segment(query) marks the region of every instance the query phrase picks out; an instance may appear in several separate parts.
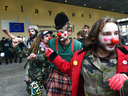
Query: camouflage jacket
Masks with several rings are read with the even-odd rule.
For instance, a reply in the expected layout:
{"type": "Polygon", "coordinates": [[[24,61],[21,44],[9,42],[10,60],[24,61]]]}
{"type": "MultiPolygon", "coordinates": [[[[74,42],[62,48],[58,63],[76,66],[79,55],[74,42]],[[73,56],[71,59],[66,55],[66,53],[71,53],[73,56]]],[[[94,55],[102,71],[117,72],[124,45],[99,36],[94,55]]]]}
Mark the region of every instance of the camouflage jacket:
{"type": "MultiPolygon", "coordinates": [[[[30,65],[29,70],[29,74],[28,74],[30,78],[40,80],[42,79],[42,74],[45,74],[45,77],[48,77],[50,71],[49,64],[50,64],[44,53],[41,52],[39,48],[37,56],[38,57],[34,60],[29,60],[28,64],[30,65]]],[[[28,48],[24,48],[22,51],[19,47],[19,46],[15,47],[10,47],[10,51],[18,56],[25,58],[29,56],[31,54],[28,52],[28,48]]]]}
{"type": "Polygon", "coordinates": [[[110,87],[108,85],[108,79],[112,77],[112,76],[116,74],[116,70],[117,62],[116,58],[114,59],[110,59],[106,61],[104,60],[102,63],[100,59],[92,54],[91,53],[89,50],[84,57],[82,64],[81,71],[80,75],[81,74],[83,76],[84,80],[84,88],[85,96],[117,96],[117,92],[110,89],[110,87]]]}
{"type": "Polygon", "coordinates": [[[127,92],[128,88],[128,80],[126,80],[123,85],[120,91],[121,95],[122,96],[128,96],[128,90],[127,92]]]}
{"type": "Polygon", "coordinates": [[[80,89],[85,91],[85,96],[117,96],[117,92],[110,89],[108,85],[108,81],[107,80],[113,76],[115,73],[116,75],[116,70],[117,60],[115,59],[117,58],[108,60],[106,64],[103,61],[102,64],[99,58],[94,56],[90,51],[80,50],[75,52],[70,62],[67,62],[64,60],[58,55],[54,52],[54,53],[50,55],[49,59],[52,60],[52,61],[55,65],[57,67],[63,72],[67,74],[70,74],[71,78],[72,86],[72,96],[77,96],[79,82],[79,78],[80,74],[83,76],[84,80],[84,89],[80,89]],[[102,66],[105,64],[107,66],[102,66]]]}
{"type": "Polygon", "coordinates": [[[23,37],[22,40],[26,47],[28,48],[32,47],[31,46],[34,41],[33,40],[29,40],[31,39],[27,37],[23,37]]]}

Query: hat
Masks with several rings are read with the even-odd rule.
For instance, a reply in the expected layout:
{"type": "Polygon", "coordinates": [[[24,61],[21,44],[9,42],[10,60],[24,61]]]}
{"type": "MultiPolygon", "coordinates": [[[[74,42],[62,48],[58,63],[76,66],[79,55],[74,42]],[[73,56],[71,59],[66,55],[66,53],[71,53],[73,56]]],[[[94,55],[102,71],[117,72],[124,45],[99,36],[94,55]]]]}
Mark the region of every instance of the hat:
{"type": "Polygon", "coordinates": [[[50,31],[44,31],[41,36],[42,37],[48,33],[52,34],[54,32],[50,31]]]}
{"type": "Polygon", "coordinates": [[[61,29],[66,23],[67,22],[69,21],[68,17],[64,14],[62,13],[58,13],[55,18],[54,20],[55,24],[55,29],[61,29]]]}
{"type": "Polygon", "coordinates": [[[30,25],[28,29],[29,30],[33,29],[37,31],[38,33],[39,30],[37,26],[31,25],[30,25]]]}
{"type": "Polygon", "coordinates": [[[55,34],[53,34],[52,37],[55,38],[55,34]]]}

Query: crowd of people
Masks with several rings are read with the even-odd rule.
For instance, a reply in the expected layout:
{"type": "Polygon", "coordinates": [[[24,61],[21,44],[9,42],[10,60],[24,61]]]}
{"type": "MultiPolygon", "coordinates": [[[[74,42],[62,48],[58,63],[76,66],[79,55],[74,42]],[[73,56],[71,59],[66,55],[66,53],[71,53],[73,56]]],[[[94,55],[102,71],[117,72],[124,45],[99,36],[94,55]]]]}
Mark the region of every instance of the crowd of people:
{"type": "MultiPolygon", "coordinates": [[[[127,60],[128,52],[128,47],[123,45],[121,41],[119,26],[116,19],[109,17],[102,18],[97,21],[91,28],[87,25],[84,25],[82,29],[77,34],[77,40],[70,38],[72,31],[72,25],[69,21],[68,16],[62,13],[58,13],[54,19],[55,27],[57,34],[57,38],[52,38],[53,32],[49,30],[39,33],[38,27],[33,25],[29,26],[28,30],[29,34],[29,37],[22,37],[22,38],[12,35],[5,27],[2,31],[6,34],[12,39],[11,43],[8,42],[8,50],[15,55],[19,57],[24,58],[28,57],[28,61],[26,63],[24,67],[26,70],[26,74],[25,78],[27,93],[28,91],[29,96],[128,96],[127,87],[128,89],[128,58],[127,60]],[[25,48],[23,50],[19,45],[20,43],[24,44],[25,48]]],[[[6,48],[7,46],[6,41],[4,44],[6,48]]],[[[7,41],[5,38],[3,40],[7,41]]],[[[10,63],[12,62],[10,59],[10,63]]]]}
{"type": "MultiPolygon", "coordinates": [[[[13,62],[13,58],[14,60],[14,62],[17,63],[17,58],[20,58],[19,63],[22,63],[22,58],[21,57],[17,57],[14,53],[13,55],[12,53],[9,49],[11,45],[12,41],[13,40],[9,40],[11,39],[9,38],[2,37],[2,40],[0,42],[0,53],[4,53],[4,56],[0,56],[0,59],[4,61],[5,64],[8,64],[13,62]],[[8,60],[9,60],[9,61],[8,62],[8,60]]],[[[19,43],[18,47],[19,45],[22,50],[25,48],[25,45],[22,43],[19,43]]],[[[1,65],[3,63],[1,62],[0,62],[1,65]]]]}

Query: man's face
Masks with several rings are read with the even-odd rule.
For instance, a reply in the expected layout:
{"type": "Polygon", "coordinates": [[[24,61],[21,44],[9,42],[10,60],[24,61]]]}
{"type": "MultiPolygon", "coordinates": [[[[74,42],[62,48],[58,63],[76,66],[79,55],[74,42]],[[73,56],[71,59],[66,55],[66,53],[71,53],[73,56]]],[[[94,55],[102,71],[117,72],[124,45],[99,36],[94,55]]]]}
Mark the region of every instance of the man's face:
{"type": "Polygon", "coordinates": [[[103,31],[99,33],[98,41],[97,44],[98,48],[102,49],[102,50],[107,52],[111,52],[115,49],[116,45],[114,44],[112,44],[111,39],[114,38],[119,38],[119,34],[118,27],[115,23],[109,22],[110,23],[106,23],[102,30],[103,31]]]}
{"type": "Polygon", "coordinates": [[[30,35],[32,35],[36,33],[34,29],[32,29],[28,31],[32,34],[30,35]]]}
{"type": "Polygon", "coordinates": [[[60,31],[61,35],[62,36],[59,36],[60,41],[65,41],[68,37],[69,36],[68,31],[66,31],[62,29],[58,29],[57,32],[58,34],[60,31]]]}
{"type": "Polygon", "coordinates": [[[83,30],[89,32],[89,28],[85,27],[84,26],[83,30]]]}
{"type": "Polygon", "coordinates": [[[48,34],[44,35],[44,39],[43,40],[45,44],[48,44],[49,38],[50,36],[51,38],[51,34],[50,33],[46,33],[48,34]]]}
{"type": "Polygon", "coordinates": [[[36,33],[34,29],[31,29],[29,30],[30,38],[31,39],[35,38],[36,33]]]}

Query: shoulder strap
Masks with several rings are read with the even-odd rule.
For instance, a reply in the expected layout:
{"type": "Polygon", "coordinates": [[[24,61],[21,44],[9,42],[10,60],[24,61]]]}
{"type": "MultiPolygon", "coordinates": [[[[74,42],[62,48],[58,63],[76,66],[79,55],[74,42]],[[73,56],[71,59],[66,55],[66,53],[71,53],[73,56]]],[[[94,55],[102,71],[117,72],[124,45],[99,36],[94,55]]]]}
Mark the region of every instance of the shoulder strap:
{"type": "Polygon", "coordinates": [[[25,69],[27,65],[30,60],[31,59],[28,59],[24,66],[24,70],[25,69]]]}
{"type": "Polygon", "coordinates": [[[128,47],[126,46],[121,46],[123,47],[118,47],[117,50],[117,68],[116,73],[127,72],[128,72],[128,62],[127,64],[128,60],[127,58],[128,56],[128,47]]]}
{"type": "Polygon", "coordinates": [[[58,38],[56,38],[56,50],[58,54],[58,38]]]}
{"type": "Polygon", "coordinates": [[[121,46],[123,47],[118,47],[118,49],[126,55],[127,53],[128,55],[128,51],[125,47],[121,46]]]}
{"type": "Polygon", "coordinates": [[[72,39],[72,45],[71,52],[73,52],[74,46],[74,39],[72,39]]]}
{"type": "MultiPolygon", "coordinates": [[[[56,50],[58,54],[58,38],[56,38],[56,50]]],[[[71,52],[73,52],[74,46],[74,39],[72,39],[72,45],[71,52]]]]}

